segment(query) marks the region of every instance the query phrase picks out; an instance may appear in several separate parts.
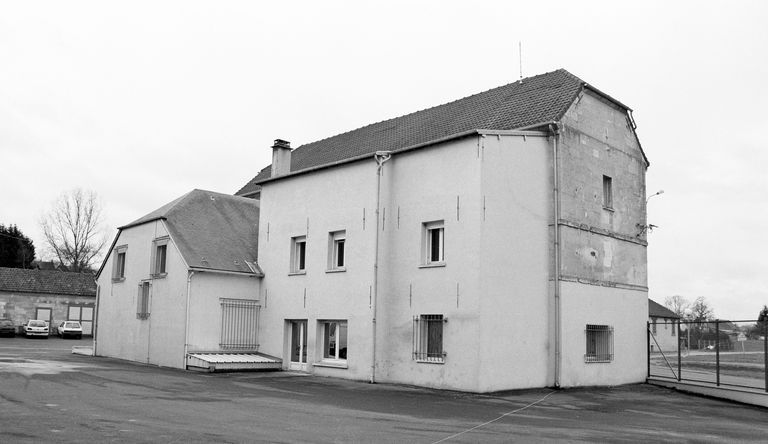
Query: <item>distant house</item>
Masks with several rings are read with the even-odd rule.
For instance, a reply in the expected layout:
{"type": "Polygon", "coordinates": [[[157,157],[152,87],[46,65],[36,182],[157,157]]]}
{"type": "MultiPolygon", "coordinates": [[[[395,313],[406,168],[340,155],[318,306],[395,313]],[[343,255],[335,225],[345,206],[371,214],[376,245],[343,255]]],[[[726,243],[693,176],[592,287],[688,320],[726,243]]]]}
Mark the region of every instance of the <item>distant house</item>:
{"type": "Polygon", "coordinates": [[[677,352],[678,348],[678,326],[680,317],[667,308],[650,299],[648,301],[648,320],[652,335],[650,345],[651,352],[677,352]]]}
{"type": "MultiPolygon", "coordinates": [[[[199,367],[208,368],[212,354],[237,353],[236,361],[247,367],[279,362],[254,355],[258,351],[257,330],[261,273],[256,261],[259,203],[255,200],[201,190],[194,190],[143,217],[120,228],[109,252],[97,274],[99,293],[99,321],[94,354],[177,368],[199,367]]],[[[219,356],[212,358],[219,365],[231,364],[219,356]]]]}
{"type": "Polygon", "coordinates": [[[94,275],[89,273],[74,273],[55,270],[4,268],[0,268],[0,317],[11,319],[17,325],[21,325],[30,319],[39,319],[49,321],[53,333],[57,324],[65,320],[76,320],[82,322],[84,335],[92,335],[96,294],[96,287],[94,275]]]}

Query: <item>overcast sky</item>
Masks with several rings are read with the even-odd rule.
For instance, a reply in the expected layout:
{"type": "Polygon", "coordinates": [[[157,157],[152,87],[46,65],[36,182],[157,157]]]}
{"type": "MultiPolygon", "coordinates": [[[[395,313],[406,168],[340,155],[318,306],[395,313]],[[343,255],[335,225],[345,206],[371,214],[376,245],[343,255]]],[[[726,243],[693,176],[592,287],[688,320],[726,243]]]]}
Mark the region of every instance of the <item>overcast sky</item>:
{"type": "Polygon", "coordinates": [[[39,257],[45,254],[38,218],[62,192],[79,186],[100,194],[111,237],[118,228],[196,187],[233,194],[270,161],[273,138],[289,139],[294,147],[361,126],[453,100],[517,80],[520,72],[518,42],[522,42],[523,73],[525,77],[564,68],[634,109],[639,137],[651,164],[647,176],[647,192],[666,191],[649,202],[649,223],[660,226],[649,235],[649,296],[662,304],[666,296],[706,297],[720,318],[754,319],[768,299],[768,174],[768,120],[764,106],[768,101],[768,2],[522,2],[502,1],[387,2],[144,2],[4,1],[0,9],[0,224],[15,224],[35,242],[39,257]]]}

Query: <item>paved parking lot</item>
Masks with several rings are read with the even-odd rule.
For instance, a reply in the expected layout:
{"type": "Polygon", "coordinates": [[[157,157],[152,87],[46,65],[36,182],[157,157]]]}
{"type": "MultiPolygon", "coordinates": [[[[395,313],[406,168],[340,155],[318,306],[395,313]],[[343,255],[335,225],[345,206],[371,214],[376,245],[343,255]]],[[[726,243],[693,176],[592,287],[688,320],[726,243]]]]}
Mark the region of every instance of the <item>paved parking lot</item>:
{"type": "Polygon", "coordinates": [[[764,442],[768,432],[768,410],[688,395],[646,385],[554,391],[547,389],[480,395],[314,377],[285,372],[257,373],[204,374],[146,366],[117,360],[70,354],[72,345],[88,345],[88,340],[0,338],[0,442],[441,442],[641,442],[764,442]]]}

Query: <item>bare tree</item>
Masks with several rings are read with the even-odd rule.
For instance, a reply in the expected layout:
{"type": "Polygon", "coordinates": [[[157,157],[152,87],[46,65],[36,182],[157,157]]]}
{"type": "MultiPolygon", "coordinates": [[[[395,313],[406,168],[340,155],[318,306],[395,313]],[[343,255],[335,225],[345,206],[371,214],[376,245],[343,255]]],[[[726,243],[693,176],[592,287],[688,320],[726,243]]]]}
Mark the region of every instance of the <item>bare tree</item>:
{"type": "Polygon", "coordinates": [[[700,296],[694,300],[694,301],[690,306],[692,313],[691,315],[693,320],[700,322],[712,320],[714,316],[714,313],[708,302],[704,299],[706,298],[700,296]]]}
{"type": "Polygon", "coordinates": [[[669,296],[665,298],[664,305],[669,309],[682,318],[684,317],[686,309],[690,308],[690,302],[678,294],[673,296],[669,296]]]}
{"type": "Polygon", "coordinates": [[[91,191],[85,192],[80,188],[63,193],[54,203],[50,211],[44,214],[40,221],[40,225],[44,233],[46,245],[61,263],[78,272],[90,270],[96,259],[107,243],[106,231],[103,224],[101,212],[102,208],[96,194],[91,191]]]}

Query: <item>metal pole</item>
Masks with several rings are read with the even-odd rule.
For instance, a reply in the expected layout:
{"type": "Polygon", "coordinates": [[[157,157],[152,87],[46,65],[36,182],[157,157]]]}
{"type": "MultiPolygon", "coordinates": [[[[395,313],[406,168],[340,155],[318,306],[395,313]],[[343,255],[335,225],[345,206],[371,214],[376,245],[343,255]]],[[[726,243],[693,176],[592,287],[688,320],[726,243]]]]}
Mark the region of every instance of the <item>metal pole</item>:
{"type": "Polygon", "coordinates": [[[768,320],[763,320],[763,329],[764,351],[764,361],[765,383],[765,390],[768,394],[768,320]]]}
{"type": "Polygon", "coordinates": [[[646,332],[647,340],[647,378],[650,378],[651,373],[650,369],[651,367],[650,360],[651,362],[650,339],[650,322],[647,322],[647,328],[646,332]]]}
{"type": "Polygon", "coordinates": [[[678,381],[682,380],[681,379],[681,360],[682,358],[681,353],[681,349],[680,345],[682,341],[681,340],[681,327],[680,322],[678,319],[676,328],[677,328],[678,353],[678,381]]]}
{"type": "Polygon", "coordinates": [[[720,386],[720,344],[719,329],[719,325],[720,321],[715,319],[716,329],[716,342],[715,346],[716,354],[716,382],[717,386],[720,386]]]}

